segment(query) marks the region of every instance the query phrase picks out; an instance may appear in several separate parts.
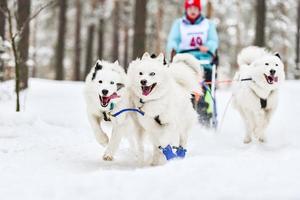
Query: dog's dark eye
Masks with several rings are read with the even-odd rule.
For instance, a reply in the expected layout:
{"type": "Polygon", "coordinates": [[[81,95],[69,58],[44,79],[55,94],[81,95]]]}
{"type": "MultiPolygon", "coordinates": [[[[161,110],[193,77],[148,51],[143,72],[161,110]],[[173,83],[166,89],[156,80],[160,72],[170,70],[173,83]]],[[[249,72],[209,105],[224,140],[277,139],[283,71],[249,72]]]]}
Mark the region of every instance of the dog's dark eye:
{"type": "Polygon", "coordinates": [[[265,63],[266,66],[270,65],[268,64],[270,63],[265,63]]]}
{"type": "Polygon", "coordinates": [[[112,81],[109,83],[113,85],[115,83],[112,81]]]}
{"type": "Polygon", "coordinates": [[[278,66],[277,62],[275,65],[278,66]]]}
{"type": "Polygon", "coordinates": [[[139,75],[143,75],[143,73],[141,72],[139,72],[139,75]]]}
{"type": "Polygon", "coordinates": [[[153,76],[156,74],[153,72],[152,72],[148,75],[153,76]]]}
{"type": "Polygon", "coordinates": [[[97,81],[101,84],[102,84],[102,80],[97,81]]]}

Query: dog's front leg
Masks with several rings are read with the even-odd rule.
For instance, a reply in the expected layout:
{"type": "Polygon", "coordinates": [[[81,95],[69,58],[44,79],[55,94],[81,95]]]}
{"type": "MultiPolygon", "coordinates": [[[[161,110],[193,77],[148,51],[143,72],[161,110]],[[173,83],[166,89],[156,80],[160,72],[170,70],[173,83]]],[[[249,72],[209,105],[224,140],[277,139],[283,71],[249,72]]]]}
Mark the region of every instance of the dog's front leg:
{"type": "Polygon", "coordinates": [[[123,126],[115,126],[117,125],[113,126],[112,134],[110,140],[103,156],[103,160],[110,161],[112,161],[114,158],[115,153],[118,148],[123,135],[122,132],[123,132],[125,127],[123,126]]]}
{"type": "Polygon", "coordinates": [[[139,131],[141,132],[136,133],[136,138],[135,138],[137,154],[138,165],[141,167],[144,165],[144,133],[145,135],[144,131],[139,131]]]}
{"type": "Polygon", "coordinates": [[[151,164],[153,166],[161,165],[165,163],[166,161],[164,157],[164,156],[161,151],[157,145],[153,145],[153,156],[151,164]]]}
{"type": "Polygon", "coordinates": [[[265,116],[262,122],[262,126],[260,134],[258,139],[259,139],[260,142],[264,142],[266,141],[265,134],[267,128],[269,123],[270,123],[271,116],[272,116],[274,112],[273,108],[272,110],[269,110],[265,111],[265,116]]]}
{"type": "Polygon", "coordinates": [[[254,127],[255,128],[253,119],[252,114],[250,111],[242,109],[240,109],[240,112],[243,119],[245,123],[246,129],[246,134],[243,142],[246,144],[250,143],[252,140],[252,135],[254,131],[254,127]]]}
{"type": "Polygon", "coordinates": [[[109,140],[108,136],[103,131],[100,125],[100,117],[92,114],[88,115],[88,118],[91,125],[94,133],[95,135],[95,137],[98,143],[103,146],[106,146],[109,140]]]}
{"type": "Polygon", "coordinates": [[[265,140],[264,135],[266,124],[266,115],[265,111],[261,111],[257,113],[254,118],[255,122],[255,126],[256,124],[254,131],[254,137],[260,142],[264,142],[265,140]]]}

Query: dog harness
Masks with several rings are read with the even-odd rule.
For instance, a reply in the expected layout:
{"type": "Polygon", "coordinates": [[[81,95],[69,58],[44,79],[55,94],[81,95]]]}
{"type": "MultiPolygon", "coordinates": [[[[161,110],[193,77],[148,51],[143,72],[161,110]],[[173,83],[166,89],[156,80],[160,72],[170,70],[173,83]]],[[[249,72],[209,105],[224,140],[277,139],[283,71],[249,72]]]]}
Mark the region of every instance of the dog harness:
{"type": "Polygon", "coordinates": [[[264,99],[260,98],[260,100],[261,108],[264,109],[267,107],[267,99],[264,99]]]}
{"type": "MultiPolygon", "coordinates": [[[[161,126],[165,125],[167,124],[162,123],[161,119],[160,121],[160,116],[158,115],[154,117],[154,120],[157,124],[161,126]]],[[[141,106],[137,108],[142,112],[144,113],[146,113],[142,111],[142,108],[146,102],[143,101],[141,97],[139,101],[141,104],[141,106]]]]}

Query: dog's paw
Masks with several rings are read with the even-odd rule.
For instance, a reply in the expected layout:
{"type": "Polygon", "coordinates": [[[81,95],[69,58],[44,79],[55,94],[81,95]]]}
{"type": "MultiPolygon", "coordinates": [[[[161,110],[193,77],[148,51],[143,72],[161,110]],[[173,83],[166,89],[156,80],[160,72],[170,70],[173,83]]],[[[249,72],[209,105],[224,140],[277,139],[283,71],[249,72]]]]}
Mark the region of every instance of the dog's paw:
{"type": "Polygon", "coordinates": [[[113,156],[109,155],[105,155],[107,154],[103,155],[103,160],[106,161],[113,161],[113,156]]]}
{"type": "Polygon", "coordinates": [[[251,137],[247,137],[249,136],[245,137],[243,142],[245,143],[243,144],[247,144],[251,142],[252,141],[251,137]]]}

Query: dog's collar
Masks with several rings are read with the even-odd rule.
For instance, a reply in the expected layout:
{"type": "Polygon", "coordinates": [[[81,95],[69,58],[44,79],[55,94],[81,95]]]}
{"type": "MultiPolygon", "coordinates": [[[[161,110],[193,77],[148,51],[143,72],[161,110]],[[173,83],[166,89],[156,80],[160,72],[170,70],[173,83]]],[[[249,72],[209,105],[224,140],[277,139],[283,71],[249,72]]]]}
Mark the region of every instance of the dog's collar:
{"type": "Polygon", "coordinates": [[[111,113],[115,107],[115,105],[112,101],[112,103],[110,103],[110,107],[108,113],[107,111],[103,111],[102,113],[105,121],[111,121],[111,118],[109,118],[113,115],[111,113]]]}
{"type": "MultiPolygon", "coordinates": [[[[168,124],[166,123],[162,123],[161,119],[160,121],[160,117],[158,114],[155,118],[154,116],[154,120],[158,125],[163,126],[168,124]]],[[[142,111],[142,107],[143,107],[146,102],[142,100],[144,99],[140,98],[139,103],[140,101],[141,105],[142,106],[138,107],[140,111],[141,110],[143,113],[144,111],[142,111]]],[[[149,100],[152,101],[154,100],[149,100]]]]}

